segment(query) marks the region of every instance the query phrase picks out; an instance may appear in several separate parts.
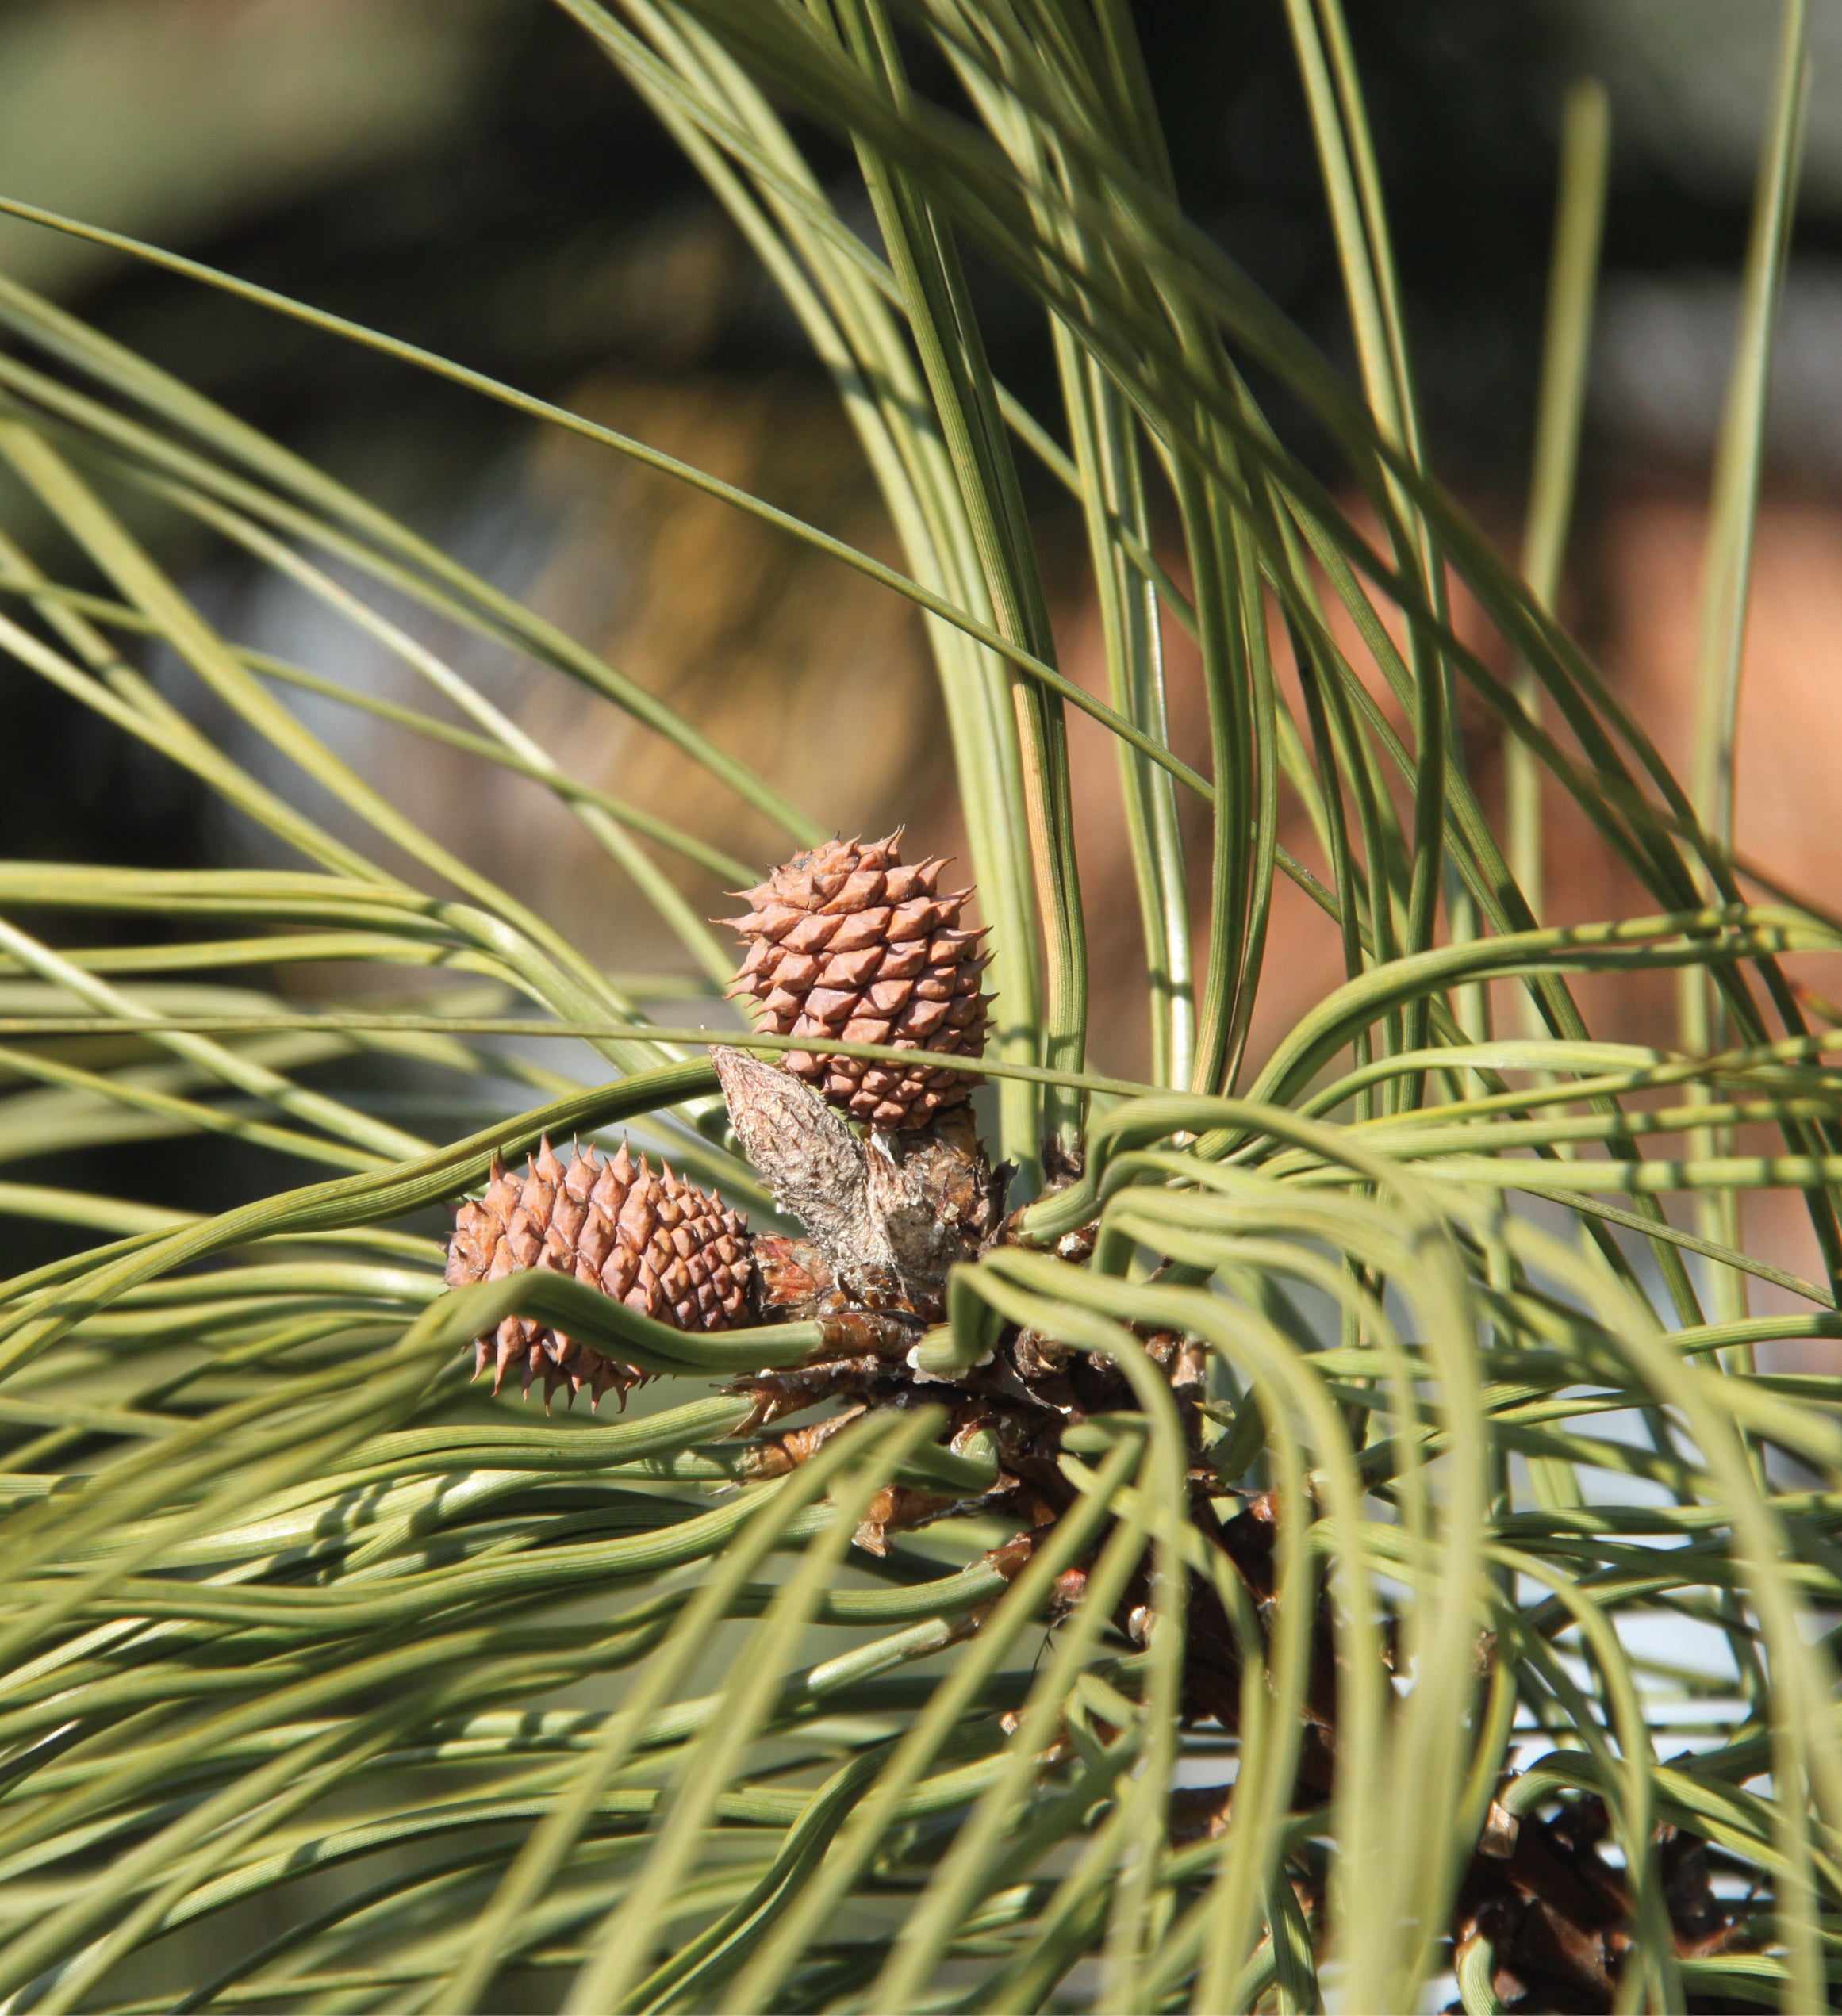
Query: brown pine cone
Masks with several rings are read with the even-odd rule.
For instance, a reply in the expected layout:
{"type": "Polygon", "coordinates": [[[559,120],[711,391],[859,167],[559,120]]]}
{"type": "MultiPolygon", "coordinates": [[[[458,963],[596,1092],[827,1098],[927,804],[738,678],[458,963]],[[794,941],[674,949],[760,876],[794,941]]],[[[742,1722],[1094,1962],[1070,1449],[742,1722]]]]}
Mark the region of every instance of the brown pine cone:
{"type": "MultiPolygon", "coordinates": [[[[445,1278],[455,1287],[536,1267],[564,1272],[662,1323],[692,1332],[720,1330],[749,1320],[754,1297],[754,1269],[744,1220],[708,1194],[621,1148],[610,1161],[597,1161],[593,1146],[562,1163],[545,1140],[520,1177],[496,1160],[484,1201],[461,1205],[449,1250],[445,1278]]],[[[541,1374],[547,1405],[558,1385],[567,1383],[571,1400],[586,1386],[595,1405],[610,1386],[625,1394],[647,1375],[528,1317],[512,1315],[476,1342],[476,1376],[485,1368],[491,1344],[497,1393],[510,1364],[521,1363],[524,1392],[541,1374]]]]}
{"type": "MultiPolygon", "coordinates": [[[[980,991],[980,977],[989,959],[978,949],[982,931],[958,927],[970,891],[938,894],[943,859],[904,866],[899,859],[900,831],[867,846],[856,840],[828,841],[775,870],[765,883],[746,893],[750,914],[728,922],[750,945],[732,992],[752,994],[763,1003],[765,1027],[774,1034],[815,1037],[977,1056],[982,1053],[989,1021],[989,998],[980,991]]],[[[942,1067],[913,1067],[799,1050],[785,1056],[784,1065],[855,1118],[889,1132],[920,1129],[940,1112],[964,1102],[977,1077],[942,1067]]]]}

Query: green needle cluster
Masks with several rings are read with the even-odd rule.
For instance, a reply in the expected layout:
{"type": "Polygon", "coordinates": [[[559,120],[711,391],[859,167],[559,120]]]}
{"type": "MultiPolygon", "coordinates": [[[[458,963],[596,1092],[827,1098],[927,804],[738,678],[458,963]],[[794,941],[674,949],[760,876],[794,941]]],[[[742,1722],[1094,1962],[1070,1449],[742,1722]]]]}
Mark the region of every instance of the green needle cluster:
{"type": "Polygon", "coordinates": [[[1795,962],[1842,950],[1842,918],[1752,874],[1733,853],[1733,743],[1771,328],[1790,224],[1805,85],[1802,0],[1788,0],[1747,261],[1744,340],[1713,491],[1699,750],[1679,780],[1554,612],[1566,549],[1606,164],[1605,103],[1583,85],[1569,99],[1526,574],[1511,566],[1429,467],[1378,167],[1339,0],[1287,0],[1343,278],[1357,370],[1346,378],[1180,208],[1124,0],[557,0],[687,153],[829,371],[881,489],[900,563],[873,557],[643,443],[392,337],[100,228],[1,198],[0,209],[188,276],[662,470],[904,597],[919,611],[943,697],[998,1021],[987,1054],[994,1146],[1021,1171],[1013,1236],[953,1276],[946,1320],[915,1347],[915,1406],[874,1409],[768,1478],[732,1380],[800,1366],[827,1347],[816,1322],[689,1336],[553,1273],[443,1283],[443,1208],[543,1139],[637,1137],[758,1218],[771,1208],[721,1106],[711,1044],[754,1040],[712,997],[708,1024],[662,1022],[657,977],[606,972],[494,875],[491,837],[439,843],[309,724],[328,705],[510,775],[650,907],[682,949],[676,999],[727,979],[732,954],[704,919],[754,874],[698,831],[576,776],[424,638],[458,634],[513,654],[586,717],[613,709],[803,848],[831,831],[658,693],[397,519],[69,312],[0,277],[0,470],[34,504],[37,542],[0,535],[0,650],[263,828],[286,867],[155,870],[0,862],[0,1160],[80,1149],[123,1169],[124,1195],[0,1182],[0,1213],[64,1227],[74,1251],[0,1286],[0,1996],[8,2010],[1124,2011],[1434,2006],[1452,1995],[1475,2016],[1519,1993],[1465,1885],[1517,1829],[1597,1815],[1619,1875],[1616,2006],[1676,2010],[1691,1996],[1829,2007],[1842,1986],[1842,1714],[1830,1634],[1842,1608],[1842,1379],[1759,1347],[1842,1338],[1842,1031],[1811,1023],[1795,962]],[[851,1544],[888,1486],[973,1488],[980,1465],[948,1447],[954,1377],[1009,1327],[1111,1362],[1134,1406],[1072,1426],[1055,1459],[1073,1504],[1019,1567],[989,1519],[949,1518],[885,1554],[851,1544]],[[1126,816],[1149,1077],[1089,1068],[1088,900],[1067,709],[1108,733],[1126,816]],[[309,597],[428,689],[420,707],[387,701],[222,634],[163,564],[152,527],[179,526],[309,597]],[[467,1345],[512,1313],[658,1374],[627,1418],[550,1421],[469,1388],[467,1345]],[[1020,452],[1068,494],[1106,657],[1103,695],[1059,665],[1020,452]],[[1341,950],[1344,979],[1263,1055],[1250,1047],[1279,878],[1301,889],[1341,950]],[[1588,926],[1545,921],[1544,792],[1592,824],[1641,899],[1588,926]],[[986,354],[966,260],[994,267],[1044,318],[1057,407],[1034,414],[986,354]],[[1609,1041],[1587,1027],[1571,983],[1668,968],[1683,989],[1675,1048],[1609,1041]],[[142,1198],[140,1144],[222,1137],[249,1193],[215,1216],[142,1198]],[[1809,1226],[1810,1279],[1748,1244],[1749,1196],[1782,1194],[1809,1226]],[[1236,1717],[1196,1711],[1195,1619],[1226,1619],[1236,1717]],[[1491,718],[1510,753],[1502,821],[1464,761],[1460,704],[1491,718]],[[1725,1913],[1721,1939],[1696,1945],[1671,1871],[1692,1837],[1725,1913]],[[1149,1347],[1188,1339],[1206,1355],[1201,1447],[1149,1347]],[[1270,1519],[1270,1583],[1255,1586],[1217,1543],[1250,1506],[1270,1519]],[[1253,389],[1275,385],[1337,458],[1307,462],[1253,389]],[[1180,634],[1207,757],[1171,744],[1180,634]],[[363,1067],[390,1060],[418,1106],[373,1110],[363,1067]],[[145,669],[157,646],[210,707],[181,706],[145,669]],[[296,988],[305,968],[364,969],[347,996],[296,988]],[[1301,863],[1278,840],[1289,807],[1313,837],[1301,863]],[[1495,634],[1463,641],[1460,587],[1495,634]]]}

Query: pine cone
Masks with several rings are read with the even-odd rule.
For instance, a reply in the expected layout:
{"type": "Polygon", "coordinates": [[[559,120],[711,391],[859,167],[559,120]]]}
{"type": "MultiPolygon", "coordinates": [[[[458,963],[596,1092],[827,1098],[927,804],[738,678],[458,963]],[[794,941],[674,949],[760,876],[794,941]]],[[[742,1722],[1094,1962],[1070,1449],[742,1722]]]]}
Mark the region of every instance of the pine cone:
{"type": "MultiPolygon", "coordinates": [[[[449,1249],[445,1278],[455,1287],[536,1267],[569,1274],[662,1323],[692,1332],[720,1330],[749,1319],[755,1274],[744,1219],[696,1186],[631,1157],[625,1144],[609,1162],[597,1161],[593,1146],[560,1163],[545,1140],[521,1178],[495,1159],[485,1199],[461,1205],[449,1249]]],[[[476,1342],[476,1376],[485,1369],[492,1344],[497,1393],[509,1364],[520,1361],[524,1392],[542,1374],[547,1406],[558,1385],[567,1382],[571,1400],[586,1386],[596,1406],[609,1386],[624,1397],[647,1375],[528,1317],[512,1315],[476,1342]]]]}
{"type": "MultiPolygon", "coordinates": [[[[900,830],[878,843],[832,841],[796,858],[747,895],[751,913],[729,922],[750,945],[731,993],[750,993],[763,1002],[765,1026],[774,1034],[819,1037],[977,1056],[983,1052],[990,1005],[979,983],[989,957],[978,951],[982,931],[958,928],[969,892],[937,893],[943,859],[904,866],[899,859],[900,830]]],[[[784,1066],[858,1119],[889,1132],[921,1129],[938,1113],[964,1102],[977,1077],[943,1067],[913,1067],[797,1050],[786,1056],[784,1066]]]]}

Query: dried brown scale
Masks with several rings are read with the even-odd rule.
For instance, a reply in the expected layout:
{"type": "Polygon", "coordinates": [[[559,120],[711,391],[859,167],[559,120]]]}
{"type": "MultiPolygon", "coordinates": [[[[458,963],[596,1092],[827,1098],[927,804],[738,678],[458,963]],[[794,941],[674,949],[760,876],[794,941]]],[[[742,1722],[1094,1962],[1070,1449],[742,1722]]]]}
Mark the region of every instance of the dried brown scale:
{"type": "MultiPolygon", "coordinates": [[[[608,1161],[574,1147],[568,1163],[559,1161],[546,1139],[520,1175],[495,1160],[485,1198],[459,1207],[447,1261],[448,1285],[462,1286],[535,1267],[564,1273],[662,1323],[686,1331],[716,1331],[752,1320],[755,1274],[744,1220],[706,1192],[631,1155],[625,1144],[608,1161]]],[[[476,1343],[476,1376],[493,1363],[496,1393],[512,1365],[520,1366],[524,1392],[541,1377],[547,1405],[558,1386],[567,1385],[571,1402],[585,1388],[595,1405],[610,1387],[624,1399],[645,1374],[533,1318],[512,1315],[476,1343]]]]}
{"type": "Polygon", "coordinates": [[[779,1234],[758,1233],[752,1242],[762,1311],[769,1320],[804,1320],[846,1310],[849,1301],[835,1281],[820,1251],[813,1242],[779,1234]]]}
{"type": "Polygon", "coordinates": [[[874,1493],[854,1534],[854,1544],[878,1558],[888,1556],[889,1531],[926,1524],[953,1510],[959,1502],[950,1495],[896,1482],[885,1485],[874,1493]]]}
{"type": "Polygon", "coordinates": [[[880,1355],[865,1354],[825,1359],[786,1370],[766,1371],[736,1382],[733,1389],[751,1398],[752,1411],[733,1432],[737,1438],[751,1436],[776,1421],[836,1397],[872,1398],[891,1401],[911,1387],[904,1370],[880,1355]]]}
{"type": "Polygon", "coordinates": [[[812,1459],[838,1432],[867,1411],[862,1404],[845,1409],[808,1426],[759,1438],[745,1453],[739,1466],[739,1474],[751,1480],[763,1480],[785,1475],[812,1459]]]}
{"type": "MultiPolygon", "coordinates": [[[[796,857],[745,895],[750,912],[729,922],[750,946],[731,991],[750,995],[761,1003],[762,1026],[776,1035],[882,1045],[977,1057],[983,1052],[991,1006],[979,983],[988,960],[979,949],[983,933],[960,922],[970,891],[940,892],[943,859],[902,864],[899,831],[876,843],[834,840],[796,857]]],[[[966,1100],[977,1075],[944,1067],[907,1067],[805,1049],[786,1054],[785,1068],[820,1089],[827,1099],[854,1117],[883,1130],[913,1130],[966,1100]]]]}

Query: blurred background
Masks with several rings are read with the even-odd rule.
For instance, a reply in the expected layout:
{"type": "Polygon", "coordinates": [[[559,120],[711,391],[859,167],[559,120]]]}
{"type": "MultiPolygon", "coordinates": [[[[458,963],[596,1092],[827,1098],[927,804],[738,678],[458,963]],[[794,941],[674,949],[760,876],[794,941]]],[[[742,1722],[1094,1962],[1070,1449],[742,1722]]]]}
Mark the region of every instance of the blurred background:
{"type": "MultiPolygon", "coordinates": [[[[899,557],[854,442],[790,318],[686,165],[579,32],[544,0],[9,0],[0,6],[0,190],[168,245],[450,355],[647,439],[892,560],[899,557]]],[[[1689,734],[1700,544],[1778,10],[1733,0],[1393,0],[1351,12],[1387,190],[1434,467],[1513,552],[1526,485],[1562,90],[1579,74],[1602,76],[1614,106],[1614,176],[1565,614],[1667,755],[1681,759],[1689,734]]],[[[908,823],[922,844],[956,850],[948,749],[919,630],[900,600],[712,501],[416,373],[94,247],[3,221],[0,267],[42,289],[368,493],[677,703],[845,834],[908,823]]],[[[1743,714],[1738,820],[1741,847],[1816,897],[1836,887],[1842,831],[1829,815],[1842,725],[1842,0],[1816,0],[1809,141],[1775,373],[1743,714]]],[[[1319,183],[1278,0],[1157,0],[1138,13],[1187,208],[1333,355],[1350,353],[1319,183]]],[[[260,858],[267,842],[22,669],[0,661],[0,848],[12,855],[165,864],[260,858]]],[[[607,860],[537,789],[416,744],[413,763],[374,721],[308,697],[313,727],[608,965],[671,977],[682,960],[607,860]]],[[[651,738],[568,684],[424,630],[586,781],[670,814],[765,866],[774,839],[651,738]]],[[[1076,722],[1084,871],[1093,919],[1096,1064],[1137,1074],[1146,1058],[1135,915],[1110,748],[1076,722]]],[[[356,687],[408,699],[407,673],[313,602],[216,549],[163,553],[228,633],[356,687]]],[[[1097,683],[1099,661],[1078,520],[1026,469],[1066,665],[1097,683]]],[[[1342,976],[1334,937],[1283,891],[1256,1047],[1342,976]]],[[[1553,820],[1546,884],[1556,922],[1645,906],[1582,829],[1553,820]]],[[[1033,313],[988,276],[975,275],[998,370],[1040,413],[1053,410],[1048,345],[1033,313]]],[[[1669,1040],[1674,995],[1667,983],[1589,997],[1602,1033],[1669,1040]]],[[[1179,738],[1202,739],[1194,676],[1176,653],[1172,703],[1179,738]]],[[[1498,755],[1479,717],[1470,759],[1493,796],[1498,755]]],[[[179,704],[208,719],[207,703],[175,665],[159,669],[179,704]]],[[[820,172],[845,178],[849,163],[815,136],[820,172]]]]}

